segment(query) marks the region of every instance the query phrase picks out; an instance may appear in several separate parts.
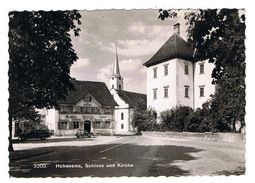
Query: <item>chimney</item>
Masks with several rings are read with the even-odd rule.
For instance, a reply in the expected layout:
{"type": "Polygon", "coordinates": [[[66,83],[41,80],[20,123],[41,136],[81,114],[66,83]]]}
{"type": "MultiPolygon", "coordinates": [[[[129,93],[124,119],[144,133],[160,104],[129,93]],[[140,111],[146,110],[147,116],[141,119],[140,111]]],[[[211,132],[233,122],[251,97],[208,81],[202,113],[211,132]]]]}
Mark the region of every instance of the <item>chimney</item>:
{"type": "Polygon", "coordinates": [[[180,23],[177,23],[173,25],[173,27],[174,33],[178,33],[176,34],[180,35],[180,23]]]}

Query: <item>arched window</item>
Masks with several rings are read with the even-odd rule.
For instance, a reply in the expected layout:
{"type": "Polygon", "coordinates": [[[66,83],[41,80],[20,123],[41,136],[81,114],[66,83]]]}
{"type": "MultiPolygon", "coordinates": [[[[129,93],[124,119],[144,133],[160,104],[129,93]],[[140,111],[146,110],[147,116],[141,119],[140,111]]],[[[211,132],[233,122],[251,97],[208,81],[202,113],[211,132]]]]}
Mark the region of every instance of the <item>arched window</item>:
{"type": "Polygon", "coordinates": [[[119,90],[121,90],[121,84],[119,84],[119,90]]]}

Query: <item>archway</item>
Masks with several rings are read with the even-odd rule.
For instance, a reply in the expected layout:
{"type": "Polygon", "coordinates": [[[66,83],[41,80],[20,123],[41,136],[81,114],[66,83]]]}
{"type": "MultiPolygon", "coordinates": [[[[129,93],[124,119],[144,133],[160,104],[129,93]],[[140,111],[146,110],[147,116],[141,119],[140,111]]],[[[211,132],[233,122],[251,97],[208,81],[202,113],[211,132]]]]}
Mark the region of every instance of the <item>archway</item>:
{"type": "Polygon", "coordinates": [[[91,121],[87,120],[85,121],[84,122],[84,130],[88,131],[90,134],[91,130],[91,121]]]}

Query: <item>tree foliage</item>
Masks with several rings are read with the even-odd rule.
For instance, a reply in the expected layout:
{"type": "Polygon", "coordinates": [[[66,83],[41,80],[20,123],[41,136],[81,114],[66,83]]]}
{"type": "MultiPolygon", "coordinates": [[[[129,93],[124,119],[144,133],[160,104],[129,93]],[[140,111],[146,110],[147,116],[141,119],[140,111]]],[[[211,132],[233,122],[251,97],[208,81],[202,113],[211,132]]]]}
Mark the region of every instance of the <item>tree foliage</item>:
{"type": "Polygon", "coordinates": [[[132,126],[137,128],[137,134],[141,135],[141,131],[149,131],[153,130],[157,126],[155,116],[155,112],[151,109],[146,110],[146,105],[142,104],[139,104],[135,109],[133,115],[132,120],[131,122],[132,126]]]}
{"type": "Polygon", "coordinates": [[[184,126],[184,131],[195,132],[216,132],[217,130],[213,123],[211,121],[209,109],[210,102],[209,101],[205,103],[204,103],[202,107],[202,109],[198,108],[194,112],[190,113],[190,115],[184,126]]]}
{"type": "Polygon", "coordinates": [[[179,107],[173,108],[171,110],[167,110],[162,112],[161,115],[161,119],[163,123],[167,126],[170,131],[175,131],[180,132],[185,130],[186,125],[189,120],[189,118],[191,114],[193,111],[193,109],[187,106],[183,106],[179,107]]]}
{"type": "MultiPolygon", "coordinates": [[[[213,79],[212,83],[216,85],[216,91],[211,104],[212,121],[219,131],[224,131],[230,128],[235,132],[235,122],[240,121],[243,127],[245,124],[244,120],[245,112],[245,66],[245,47],[244,43],[245,39],[245,16],[243,10],[233,9],[207,9],[203,10],[199,9],[200,10],[187,10],[185,14],[185,19],[187,20],[188,28],[188,41],[193,43],[194,49],[194,57],[195,61],[203,60],[207,60],[215,65],[211,75],[213,79]]],[[[178,13],[178,10],[160,10],[159,18],[163,19],[170,17],[176,17],[178,13]]]]}
{"type": "Polygon", "coordinates": [[[72,46],[70,33],[73,32],[75,36],[79,35],[80,30],[76,25],[81,23],[80,20],[81,16],[78,11],[39,11],[9,12],[9,73],[9,129],[11,135],[11,120],[19,111],[28,109],[32,107],[41,108],[46,107],[48,108],[57,106],[57,100],[64,99],[70,89],[74,89],[70,81],[70,67],[78,58],[72,46]]]}
{"type": "MultiPolygon", "coordinates": [[[[202,109],[198,107],[195,111],[191,108],[187,106],[181,106],[173,108],[170,110],[168,110],[161,112],[161,115],[162,125],[166,127],[165,130],[169,131],[182,132],[184,131],[189,132],[219,132],[220,130],[218,126],[213,122],[212,118],[212,116],[213,118],[215,113],[211,114],[210,108],[211,102],[209,101],[205,103],[204,103],[202,107],[202,109]]],[[[225,130],[228,128],[224,128],[225,130]]]]}
{"type": "Polygon", "coordinates": [[[41,116],[38,111],[35,110],[35,108],[31,107],[25,110],[21,110],[14,115],[13,119],[17,121],[27,120],[31,121],[40,122],[41,116]]]}

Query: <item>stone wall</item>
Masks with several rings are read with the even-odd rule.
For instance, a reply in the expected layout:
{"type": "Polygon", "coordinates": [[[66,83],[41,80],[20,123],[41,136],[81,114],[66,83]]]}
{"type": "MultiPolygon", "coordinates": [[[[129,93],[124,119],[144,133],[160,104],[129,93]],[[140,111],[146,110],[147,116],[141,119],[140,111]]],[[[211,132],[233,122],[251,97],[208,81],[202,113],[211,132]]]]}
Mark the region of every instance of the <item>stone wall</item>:
{"type": "Polygon", "coordinates": [[[203,133],[182,132],[142,132],[143,135],[148,136],[166,137],[170,138],[187,139],[196,139],[209,140],[216,141],[233,142],[237,142],[244,141],[245,139],[245,135],[241,133],[213,133],[209,132],[203,133]]]}

